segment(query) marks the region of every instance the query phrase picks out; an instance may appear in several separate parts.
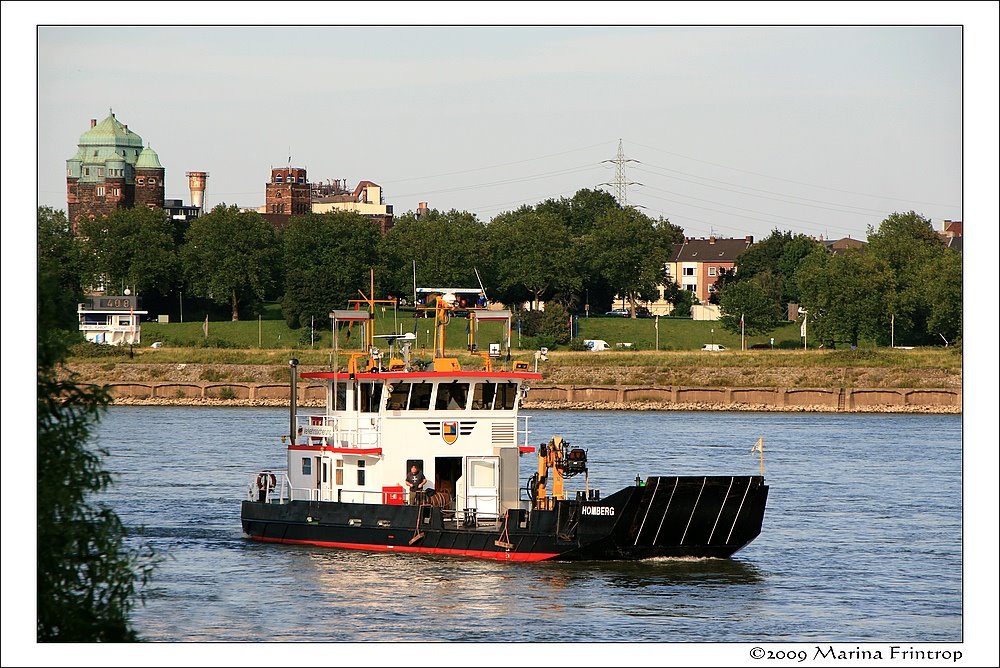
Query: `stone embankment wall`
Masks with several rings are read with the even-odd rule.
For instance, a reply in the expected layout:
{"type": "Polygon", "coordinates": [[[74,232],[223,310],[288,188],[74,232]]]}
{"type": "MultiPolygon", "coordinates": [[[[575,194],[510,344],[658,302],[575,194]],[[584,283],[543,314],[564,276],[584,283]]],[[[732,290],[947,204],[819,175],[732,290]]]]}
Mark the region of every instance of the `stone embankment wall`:
{"type": "MultiPolygon", "coordinates": [[[[730,388],[537,385],[531,388],[523,407],[533,409],[721,410],[861,412],[910,412],[961,413],[963,392],[954,389],[852,388],[730,388]]],[[[151,383],[113,383],[108,386],[116,404],[165,404],[283,406],[288,404],[288,385],[229,382],[155,382],[151,383]]],[[[298,387],[297,404],[304,406],[322,406],[325,401],[325,386],[301,383],[298,387]]]]}

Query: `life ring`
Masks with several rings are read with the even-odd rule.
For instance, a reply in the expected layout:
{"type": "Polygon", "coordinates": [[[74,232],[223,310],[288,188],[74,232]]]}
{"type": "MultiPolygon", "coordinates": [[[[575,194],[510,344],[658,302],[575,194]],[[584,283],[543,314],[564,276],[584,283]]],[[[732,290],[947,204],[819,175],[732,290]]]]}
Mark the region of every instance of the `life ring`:
{"type": "Polygon", "coordinates": [[[276,488],[276,478],[274,474],[269,472],[262,472],[257,477],[256,481],[258,490],[261,491],[269,491],[276,488]]]}

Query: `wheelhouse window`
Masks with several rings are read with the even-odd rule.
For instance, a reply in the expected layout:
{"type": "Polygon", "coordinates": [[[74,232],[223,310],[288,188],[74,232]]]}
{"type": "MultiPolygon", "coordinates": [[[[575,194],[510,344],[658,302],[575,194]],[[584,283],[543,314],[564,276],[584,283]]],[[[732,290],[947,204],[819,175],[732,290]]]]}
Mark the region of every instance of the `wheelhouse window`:
{"type": "Polygon", "coordinates": [[[435,406],[435,410],[464,410],[467,403],[469,384],[465,383],[452,382],[439,384],[435,406]]]}
{"type": "Polygon", "coordinates": [[[343,382],[335,382],[333,386],[333,410],[343,410],[347,409],[346,401],[347,389],[347,384],[343,382]]]}
{"type": "Polygon", "coordinates": [[[476,383],[473,393],[472,404],[472,410],[491,410],[495,399],[497,384],[489,382],[476,383]]]}
{"type": "Polygon", "coordinates": [[[509,382],[497,385],[497,395],[494,407],[499,410],[513,410],[517,395],[518,383],[509,382]]]}
{"type": "Polygon", "coordinates": [[[400,382],[389,386],[388,410],[405,410],[407,403],[410,387],[410,383],[400,382]]]}
{"type": "Polygon", "coordinates": [[[359,385],[358,399],[359,403],[358,410],[361,412],[378,412],[380,408],[383,387],[383,383],[379,382],[364,382],[359,385]]]}
{"type": "Polygon", "coordinates": [[[408,409],[411,410],[429,410],[431,401],[431,396],[433,387],[432,383],[423,382],[412,385],[408,409]]]}

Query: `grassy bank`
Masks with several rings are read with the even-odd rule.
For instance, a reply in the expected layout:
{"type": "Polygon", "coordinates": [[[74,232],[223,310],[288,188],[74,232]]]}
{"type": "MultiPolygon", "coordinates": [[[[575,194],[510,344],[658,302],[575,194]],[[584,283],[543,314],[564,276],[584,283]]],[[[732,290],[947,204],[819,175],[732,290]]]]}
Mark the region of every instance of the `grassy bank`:
{"type": "MultiPolygon", "coordinates": [[[[845,350],[766,350],[711,352],[691,351],[627,351],[585,352],[553,351],[537,366],[546,383],[580,385],[633,385],[726,387],[886,387],[905,388],[928,387],[962,387],[962,358],[959,349],[928,348],[909,350],[873,349],[845,350]]],[[[287,360],[295,356],[304,370],[345,369],[349,354],[317,349],[225,349],[174,347],[123,349],[91,345],[78,349],[97,356],[78,354],[70,359],[70,365],[91,382],[162,380],[240,380],[250,382],[271,382],[287,380],[287,360]]],[[[467,369],[481,368],[482,360],[459,350],[450,350],[467,369]]],[[[534,350],[513,351],[512,360],[524,360],[534,369],[534,350]]],[[[425,360],[430,354],[417,350],[414,357],[425,360]]]]}
{"type": "MultiPolygon", "coordinates": [[[[183,347],[286,349],[331,349],[333,340],[330,321],[316,322],[314,328],[291,329],[273,308],[260,318],[238,321],[210,321],[206,329],[204,321],[177,323],[142,323],[143,346],[159,341],[165,345],[183,347]]],[[[740,335],[724,331],[717,322],[691,320],[683,318],[637,319],[595,316],[578,318],[578,339],[603,339],[613,347],[626,344],[634,350],[696,350],[706,343],[720,344],[731,349],[741,349],[740,335]]],[[[374,334],[415,333],[417,349],[431,349],[433,345],[433,322],[431,318],[415,317],[412,311],[395,311],[387,308],[376,313],[374,334]]],[[[797,323],[786,323],[766,336],[746,337],[746,347],[757,344],[770,346],[773,337],[775,349],[797,349],[803,347],[797,323]]],[[[447,340],[452,347],[466,347],[469,336],[468,319],[455,317],[448,323],[447,340]]],[[[503,323],[485,322],[478,325],[477,342],[481,348],[504,339],[503,323]]],[[[338,346],[345,349],[357,347],[361,334],[358,327],[342,327],[338,333],[338,346]]],[[[535,348],[536,341],[521,334],[515,321],[512,325],[511,339],[514,347],[535,348]]]]}

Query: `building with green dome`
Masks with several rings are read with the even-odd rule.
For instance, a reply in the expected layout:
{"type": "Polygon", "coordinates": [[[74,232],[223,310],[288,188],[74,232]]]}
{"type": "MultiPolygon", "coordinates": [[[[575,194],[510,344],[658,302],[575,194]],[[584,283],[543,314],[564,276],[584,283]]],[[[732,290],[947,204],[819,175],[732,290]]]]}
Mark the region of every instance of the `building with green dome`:
{"type": "Polygon", "coordinates": [[[123,124],[109,111],[109,116],[99,123],[92,118],[89,130],[81,135],[76,154],[67,161],[67,194],[68,216],[74,228],[80,219],[90,219],[108,215],[116,209],[138,206],[161,209],[164,205],[164,170],[155,152],[148,146],[144,146],[142,138],[123,124]]]}

